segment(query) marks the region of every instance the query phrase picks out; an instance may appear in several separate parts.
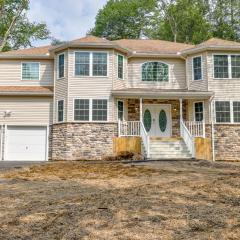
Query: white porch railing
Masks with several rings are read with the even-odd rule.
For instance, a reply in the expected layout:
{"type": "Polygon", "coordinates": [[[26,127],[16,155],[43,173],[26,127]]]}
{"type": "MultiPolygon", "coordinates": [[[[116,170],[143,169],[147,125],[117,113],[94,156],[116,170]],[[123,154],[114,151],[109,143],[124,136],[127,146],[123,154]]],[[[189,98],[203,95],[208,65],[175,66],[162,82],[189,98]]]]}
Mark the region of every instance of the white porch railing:
{"type": "Polygon", "coordinates": [[[140,136],[140,121],[119,121],[118,128],[119,136],[140,136]]]}
{"type": "Polygon", "coordinates": [[[119,121],[118,127],[119,137],[123,136],[127,137],[128,136],[141,136],[142,140],[146,153],[147,157],[149,157],[150,153],[150,138],[145,128],[143,123],[139,121],[119,121]]]}
{"type": "Polygon", "coordinates": [[[142,139],[143,143],[146,153],[147,158],[151,157],[150,156],[150,137],[147,132],[144,126],[143,122],[140,122],[140,132],[142,139]]]}
{"type": "Polygon", "coordinates": [[[197,137],[205,137],[205,122],[203,121],[185,121],[184,123],[187,128],[192,136],[197,137]]]}
{"type": "Polygon", "coordinates": [[[181,136],[186,144],[193,158],[194,156],[195,158],[195,146],[194,137],[190,132],[186,126],[183,120],[180,120],[180,130],[181,136]]]}

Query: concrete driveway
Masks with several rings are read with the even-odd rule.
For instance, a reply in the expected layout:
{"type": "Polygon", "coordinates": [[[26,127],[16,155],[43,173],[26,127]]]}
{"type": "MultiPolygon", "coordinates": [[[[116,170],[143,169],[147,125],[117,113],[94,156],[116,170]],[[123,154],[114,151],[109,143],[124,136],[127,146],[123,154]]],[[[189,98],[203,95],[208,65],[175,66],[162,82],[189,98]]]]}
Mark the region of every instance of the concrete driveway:
{"type": "Polygon", "coordinates": [[[5,171],[13,169],[18,169],[29,166],[34,165],[45,164],[48,162],[44,161],[39,162],[37,161],[0,161],[0,172],[3,171],[5,171]]]}

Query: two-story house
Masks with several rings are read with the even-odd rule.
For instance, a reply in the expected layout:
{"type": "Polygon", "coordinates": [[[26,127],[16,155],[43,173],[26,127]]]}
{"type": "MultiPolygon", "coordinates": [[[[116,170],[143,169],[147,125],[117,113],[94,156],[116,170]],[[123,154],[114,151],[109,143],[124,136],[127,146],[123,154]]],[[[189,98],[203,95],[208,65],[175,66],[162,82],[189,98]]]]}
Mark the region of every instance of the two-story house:
{"type": "Polygon", "coordinates": [[[56,46],[47,46],[0,53],[0,105],[1,143],[0,156],[2,160],[63,160],[100,159],[113,153],[113,137],[140,136],[142,141],[142,151],[147,158],[158,159],[178,159],[195,157],[194,137],[210,138],[212,142],[212,153],[215,160],[240,160],[240,93],[240,43],[218,39],[211,39],[197,46],[158,40],[126,40],[110,41],[92,36],[88,36],[56,46]]]}

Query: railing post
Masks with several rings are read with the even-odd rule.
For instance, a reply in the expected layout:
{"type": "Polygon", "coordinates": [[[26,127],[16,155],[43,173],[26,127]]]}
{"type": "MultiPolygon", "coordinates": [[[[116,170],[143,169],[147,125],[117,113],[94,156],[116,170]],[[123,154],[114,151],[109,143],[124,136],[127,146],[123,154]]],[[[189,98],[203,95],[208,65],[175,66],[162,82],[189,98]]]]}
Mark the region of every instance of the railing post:
{"type": "Polygon", "coordinates": [[[120,127],[121,123],[120,118],[118,121],[118,137],[122,136],[121,135],[121,125],[120,127]]]}
{"type": "Polygon", "coordinates": [[[207,137],[206,136],[205,122],[205,121],[202,122],[203,132],[203,138],[207,137]]]}

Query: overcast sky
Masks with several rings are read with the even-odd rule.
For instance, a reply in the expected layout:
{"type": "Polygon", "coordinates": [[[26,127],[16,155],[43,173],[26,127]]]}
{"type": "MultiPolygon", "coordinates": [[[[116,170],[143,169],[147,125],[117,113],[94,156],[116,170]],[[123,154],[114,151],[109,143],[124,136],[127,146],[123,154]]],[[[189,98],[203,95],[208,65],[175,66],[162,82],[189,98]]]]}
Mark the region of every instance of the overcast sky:
{"type": "MultiPolygon", "coordinates": [[[[40,22],[46,22],[48,27],[51,32],[52,36],[58,39],[68,41],[66,40],[71,40],[85,36],[87,31],[94,26],[95,17],[99,9],[103,7],[107,0],[30,0],[30,10],[28,14],[30,20],[40,22]]],[[[33,44],[36,46],[43,45],[50,43],[50,41],[39,41],[33,44]]]]}

